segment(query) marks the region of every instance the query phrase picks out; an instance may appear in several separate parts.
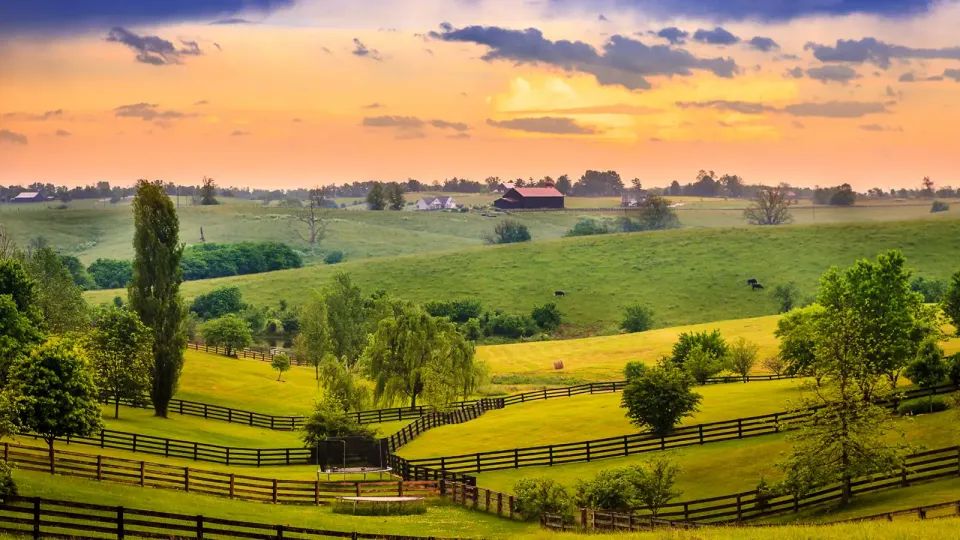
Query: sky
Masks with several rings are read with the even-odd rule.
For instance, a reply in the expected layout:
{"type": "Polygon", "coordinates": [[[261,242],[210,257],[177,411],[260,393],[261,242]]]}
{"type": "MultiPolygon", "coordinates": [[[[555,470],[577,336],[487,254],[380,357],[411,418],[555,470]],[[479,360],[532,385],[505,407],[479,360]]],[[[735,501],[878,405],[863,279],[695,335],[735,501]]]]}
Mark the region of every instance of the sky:
{"type": "Polygon", "coordinates": [[[699,169],[741,175],[747,183],[813,185],[852,184],[856,189],[914,187],[927,175],[939,186],[960,184],[954,177],[960,138],[960,1],[892,0],[292,0],[3,0],[0,4],[0,183],[128,184],[139,177],[192,184],[209,175],[222,185],[282,188],[371,180],[422,180],[579,176],[587,169],[618,171],[625,181],[636,176],[648,187],[693,181],[699,169]]]}

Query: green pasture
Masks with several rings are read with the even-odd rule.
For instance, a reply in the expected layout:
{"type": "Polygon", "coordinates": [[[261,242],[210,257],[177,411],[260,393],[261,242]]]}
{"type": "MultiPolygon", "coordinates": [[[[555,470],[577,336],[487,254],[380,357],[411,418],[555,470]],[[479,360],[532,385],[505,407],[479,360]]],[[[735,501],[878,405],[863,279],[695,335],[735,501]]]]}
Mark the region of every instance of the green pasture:
{"type": "MultiPolygon", "coordinates": [[[[640,432],[638,428],[632,425],[620,406],[621,392],[560,398],[525,403],[487,412],[478,418],[466,423],[443,426],[429,430],[400,449],[397,454],[409,459],[445,456],[572,442],[618,436],[640,432]]],[[[697,387],[696,391],[703,396],[700,412],[684,420],[684,425],[727,420],[784,411],[788,400],[799,398],[802,394],[799,380],[778,381],[720,384],[697,387]]]]}
{"type": "MultiPolygon", "coordinates": [[[[529,312],[534,305],[556,300],[565,316],[568,337],[615,332],[625,305],[635,302],[649,304],[655,311],[655,326],[660,328],[722,320],[755,317],[777,313],[777,304],[769,294],[775,286],[795,281],[803,295],[814,295],[820,275],[831,265],[849,266],[859,258],[871,258],[888,249],[901,249],[914,269],[923,277],[945,279],[958,268],[956,254],[960,244],[960,219],[939,219],[918,221],[857,224],[665,231],[585,237],[470,249],[420,256],[389,257],[366,261],[185,283],[182,290],[188,299],[222,285],[240,286],[248,302],[267,306],[284,298],[293,304],[303,301],[309,291],[325,285],[334,271],[347,271],[367,292],[381,289],[416,302],[461,297],[479,297],[487,308],[517,313],[529,312]],[[768,286],[766,291],[752,291],[744,282],[752,276],[768,286]],[[566,292],[566,297],[554,298],[557,289],[566,292]]],[[[86,297],[93,303],[108,301],[123,291],[92,291],[86,297]]],[[[402,220],[403,213],[385,214],[402,220]]]]}
{"type": "MultiPolygon", "coordinates": [[[[774,466],[790,448],[784,434],[771,434],[751,438],[713,443],[668,451],[668,455],[684,470],[677,478],[677,487],[684,492],[678,501],[706,498],[755,489],[762,473],[770,482],[780,479],[774,466]]],[[[601,470],[642,462],[652,455],[648,453],[623,457],[554,466],[532,467],[482,473],[478,475],[477,485],[498,491],[511,492],[516,481],[525,477],[547,476],[567,486],[573,486],[577,479],[590,479],[601,470]]],[[[894,424],[903,431],[905,442],[925,446],[928,450],[956,445],[958,434],[954,411],[942,413],[899,419],[894,424]]],[[[960,499],[958,490],[954,499],[960,499]]],[[[891,432],[890,437],[899,436],[891,432]]]]}

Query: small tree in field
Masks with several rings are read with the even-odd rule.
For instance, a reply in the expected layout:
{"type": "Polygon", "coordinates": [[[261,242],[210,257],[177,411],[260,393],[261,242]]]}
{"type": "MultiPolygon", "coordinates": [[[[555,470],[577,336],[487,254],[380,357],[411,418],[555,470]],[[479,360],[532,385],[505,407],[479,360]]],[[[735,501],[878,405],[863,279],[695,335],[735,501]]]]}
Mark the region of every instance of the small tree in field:
{"type": "Polygon", "coordinates": [[[203,326],[202,333],[205,343],[217,347],[221,346],[225,348],[227,356],[232,356],[236,349],[242,349],[248,347],[252,344],[252,332],[247,322],[235,314],[229,314],[223,317],[210,321],[203,326]]]}
{"type": "MultiPolygon", "coordinates": [[[[944,360],[944,351],[934,340],[928,340],[922,344],[916,359],[906,367],[905,374],[910,381],[922,388],[931,390],[947,378],[951,368],[944,360]]],[[[931,414],[933,411],[932,392],[927,398],[931,414]]]]}
{"type": "Polygon", "coordinates": [[[356,416],[348,414],[343,406],[335,397],[325,397],[324,399],[315,403],[314,411],[306,417],[301,433],[301,439],[307,448],[312,448],[329,438],[354,436],[373,437],[375,433],[372,429],[358,423],[356,416]]]}
{"type": "Polygon", "coordinates": [[[724,358],[720,358],[715,356],[708,351],[703,349],[700,345],[696,345],[688,351],[683,367],[694,379],[698,384],[706,384],[707,380],[719,374],[723,369],[724,358]]]}
{"type": "Polygon", "coordinates": [[[531,241],[531,236],[527,226],[517,221],[508,219],[496,225],[493,234],[485,236],[484,239],[487,244],[505,244],[531,241]]]}
{"type": "Polygon", "coordinates": [[[752,368],[756,364],[759,352],[759,346],[751,342],[740,336],[730,347],[727,357],[727,368],[743,377],[744,382],[747,382],[749,373],[752,368]]]}
{"type": "Polygon", "coordinates": [[[119,418],[119,404],[121,399],[129,399],[139,406],[150,386],[150,372],[152,356],[152,331],[142,323],[136,313],[125,309],[113,307],[94,313],[93,328],[87,335],[84,341],[84,347],[94,369],[95,379],[102,397],[112,398],[114,402],[115,418],[119,418]]]}
{"type": "Polygon", "coordinates": [[[660,508],[667,504],[672,500],[682,495],[682,491],[674,489],[676,476],[682,472],[680,467],[662,455],[651,459],[645,464],[642,470],[641,482],[637,491],[639,502],[651,511],[654,517],[658,515],[660,508]]]}
{"type": "Polygon", "coordinates": [[[792,282],[786,285],[777,285],[772,292],[772,297],[777,301],[779,313],[786,313],[797,307],[799,295],[799,291],[794,283],[792,282]]]}
{"type": "Polygon", "coordinates": [[[787,190],[783,185],[773,188],[764,188],[760,189],[749,207],[744,210],[744,217],[750,224],[759,225],[778,225],[790,223],[793,219],[789,209],[792,203],[787,194],[787,190]]]}
{"type": "Polygon", "coordinates": [[[55,472],[54,441],[57,437],[76,436],[92,436],[104,428],[96,388],[92,375],[88,370],[81,350],[69,341],[52,338],[31,352],[29,356],[20,356],[10,368],[10,386],[4,391],[10,394],[6,396],[16,413],[15,425],[18,431],[36,433],[48,443],[51,474],[55,472]]]}
{"type": "Polygon", "coordinates": [[[693,348],[698,347],[718,361],[725,357],[728,351],[728,346],[718,330],[710,332],[685,332],[680,334],[677,343],[675,343],[672,349],[671,361],[678,367],[684,366],[687,356],[693,348]]]}
{"type": "Polygon", "coordinates": [[[638,303],[627,306],[624,310],[624,313],[620,328],[630,333],[641,332],[649,330],[653,325],[653,311],[650,307],[638,303]]]}
{"type": "Polygon", "coordinates": [[[786,361],[778,355],[766,357],[761,363],[762,367],[776,375],[781,375],[786,368],[786,361]]]}
{"type": "Polygon", "coordinates": [[[379,182],[375,182],[366,196],[366,202],[369,210],[380,211],[385,209],[388,203],[388,200],[386,190],[383,184],[379,182]]]}
{"type": "Polygon", "coordinates": [[[626,414],[636,426],[649,428],[660,437],[666,436],[685,416],[690,416],[697,411],[702,397],[692,390],[694,380],[690,374],[663,361],[658,367],[647,369],[643,376],[630,380],[624,391],[620,405],[627,410],[626,414]]]}
{"type": "Polygon", "coordinates": [[[271,361],[271,366],[274,370],[278,371],[278,377],[277,381],[280,382],[282,374],[283,373],[291,369],[291,362],[289,357],[285,353],[281,353],[274,356],[271,361]]]}
{"type": "Polygon", "coordinates": [[[560,484],[549,478],[543,477],[539,478],[524,478],[515,482],[514,491],[516,495],[516,511],[527,521],[538,520],[543,513],[559,514],[565,523],[573,523],[573,507],[572,502],[565,488],[560,484]]]}

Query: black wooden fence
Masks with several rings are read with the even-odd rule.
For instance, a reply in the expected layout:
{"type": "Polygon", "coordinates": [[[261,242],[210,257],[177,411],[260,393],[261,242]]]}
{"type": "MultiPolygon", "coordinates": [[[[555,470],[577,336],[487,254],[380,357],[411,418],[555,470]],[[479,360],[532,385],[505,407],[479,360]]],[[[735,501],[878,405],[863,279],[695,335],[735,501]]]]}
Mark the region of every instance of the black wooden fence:
{"type": "Polygon", "coordinates": [[[126,538],[217,538],[306,540],[320,538],[403,540],[436,538],[312,529],[285,525],[277,525],[157,511],[126,508],[122,506],[109,506],[33,497],[7,496],[0,504],[0,530],[14,535],[34,538],[102,539],[115,538],[119,540],[126,538]]]}

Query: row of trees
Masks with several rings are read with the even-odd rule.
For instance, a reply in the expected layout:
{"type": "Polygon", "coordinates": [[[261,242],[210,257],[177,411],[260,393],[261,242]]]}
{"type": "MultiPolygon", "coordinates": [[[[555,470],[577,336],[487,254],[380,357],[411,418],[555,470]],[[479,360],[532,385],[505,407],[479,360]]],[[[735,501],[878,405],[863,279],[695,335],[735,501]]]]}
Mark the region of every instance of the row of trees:
{"type": "Polygon", "coordinates": [[[580,218],[573,228],[567,231],[565,236],[584,236],[626,232],[640,232],[645,231],[675,229],[681,226],[679,219],[669,200],[658,196],[650,196],[637,207],[616,218],[580,218]]]}

